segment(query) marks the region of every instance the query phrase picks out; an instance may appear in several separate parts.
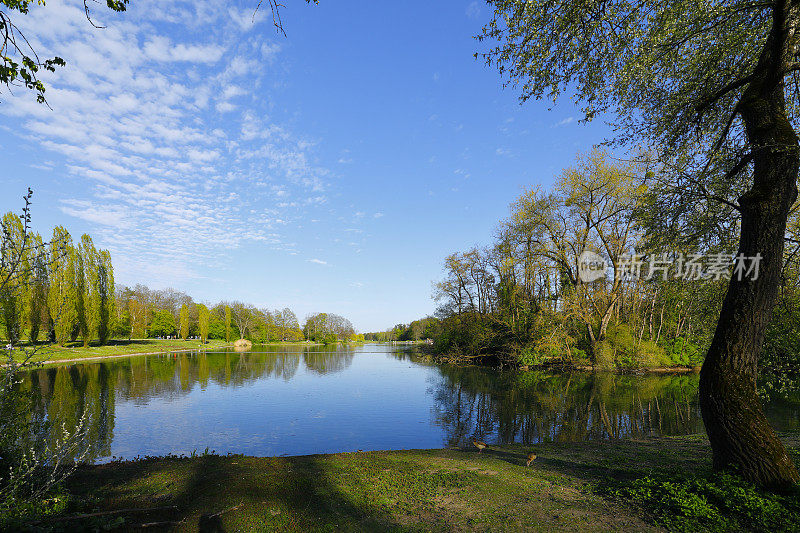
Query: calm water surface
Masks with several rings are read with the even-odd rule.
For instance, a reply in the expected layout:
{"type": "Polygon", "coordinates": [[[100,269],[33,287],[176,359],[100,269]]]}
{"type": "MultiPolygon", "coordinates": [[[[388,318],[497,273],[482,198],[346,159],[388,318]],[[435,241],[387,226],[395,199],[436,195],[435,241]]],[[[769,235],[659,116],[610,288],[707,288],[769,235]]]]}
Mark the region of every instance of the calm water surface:
{"type": "MultiPolygon", "coordinates": [[[[637,376],[501,372],[487,369],[438,366],[427,362],[408,347],[368,344],[351,348],[295,347],[255,347],[251,353],[216,352],[123,358],[94,363],[53,366],[31,372],[23,382],[33,419],[45,426],[53,420],[73,428],[83,417],[91,459],[100,462],[113,458],[212,451],[262,456],[457,446],[478,438],[490,443],[564,441],[702,432],[697,397],[698,376],[637,376]]],[[[775,401],[766,406],[771,422],[780,429],[800,428],[800,405],[775,401]]]]}

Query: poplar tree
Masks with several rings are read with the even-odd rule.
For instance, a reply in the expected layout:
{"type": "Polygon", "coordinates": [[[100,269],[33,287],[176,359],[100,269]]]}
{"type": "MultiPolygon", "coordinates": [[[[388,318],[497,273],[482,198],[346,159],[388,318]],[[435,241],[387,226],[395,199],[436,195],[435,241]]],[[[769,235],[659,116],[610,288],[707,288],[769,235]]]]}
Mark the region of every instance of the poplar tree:
{"type": "Polygon", "coordinates": [[[231,339],[231,333],[232,315],[231,308],[227,305],[225,305],[224,312],[225,339],[229,343],[231,339]]]}
{"type": "MultiPolygon", "coordinates": [[[[6,338],[12,344],[16,344],[20,339],[21,335],[24,289],[27,285],[26,281],[29,274],[28,257],[23,239],[23,225],[18,215],[10,212],[2,217],[3,246],[14,250],[3,250],[3,256],[13,256],[19,259],[19,265],[17,265],[17,273],[7,272],[0,272],[2,279],[9,278],[0,291],[0,306],[6,331],[6,338]]],[[[3,264],[4,269],[13,267],[3,264]]]]}
{"type": "Polygon", "coordinates": [[[206,306],[202,304],[198,304],[198,321],[200,337],[202,344],[206,342],[208,338],[209,325],[210,321],[210,314],[209,310],[206,306]]]}
{"type": "Polygon", "coordinates": [[[760,275],[730,279],[713,339],[701,370],[699,399],[704,422],[710,440],[715,469],[735,469],[751,481],[766,487],[788,487],[798,482],[798,471],[765,417],[756,389],[758,360],[779,288],[788,215],[797,198],[800,145],[795,129],[800,93],[800,2],[785,0],[758,2],[746,0],[696,2],[691,0],[577,2],[570,0],[488,0],[495,14],[478,39],[492,43],[483,58],[497,67],[508,83],[521,88],[521,99],[555,98],[567,91],[581,106],[587,121],[602,113],[615,123],[618,143],[635,142],[653,151],[663,171],[657,177],[671,193],[664,199],[674,216],[664,226],[677,226],[687,213],[713,211],[721,204],[741,220],[738,256],[760,259],[760,275]]]}
{"type": "Polygon", "coordinates": [[[188,304],[183,304],[181,307],[179,316],[180,326],[180,335],[183,340],[187,339],[189,332],[189,308],[188,304]]]}
{"type": "Polygon", "coordinates": [[[38,341],[42,325],[49,326],[46,319],[48,315],[47,307],[48,281],[49,274],[48,269],[49,256],[40,235],[34,234],[32,238],[32,250],[36,251],[32,266],[30,288],[28,295],[28,314],[29,339],[33,344],[38,341]]]}
{"type": "Polygon", "coordinates": [[[107,250],[101,250],[98,255],[96,282],[95,289],[98,309],[97,312],[97,334],[100,345],[104,345],[108,340],[114,327],[111,322],[116,315],[115,312],[116,300],[115,300],[113,267],[110,254],[107,250]]]}
{"type": "Polygon", "coordinates": [[[53,236],[50,242],[50,267],[49,283],[47,295],[47,304],[56,342],[63,346],[69,340],[76,317],[74,302],[74,286],[70,278],[70,266],[73,246],[71,238],[66,229],[58,225],[53,232],[53,236]]]}
{"type": "Polygon", "coordinates": [[[81,236],[80,253],[84,284],[83,291],[85,330],[81,333],[84,337],[84,346],[87,346],[89,341],[93,337],[99,333],[101,311],[100,296],[98,291],[99,277],[99,257],[98,252],[91,238],[87,233],[81,236]]]}
{"type": "Polygon", "coordinates": [[[86,282],[84,296],[86,314],[87,334],[89,338],[97,337],[101,346],[109,339],[111,329],[110,322],[113,316],[114,300],[114,290],[113,271],[109,251],[96,249],[90,236],[85,234],[81,238],[80,252],[86,282]]]}
{"type": "Polygon", "coordinates": [[[80,335],[84,347],[88,347],[90,334],[90,320],[88,302],[87,264],[86,252],[83,241],[78,246],[71,249],[69,265],[68,266],[68,277],[70,282],[73,286],[72,297],[72,304],[74,308],[75,317],[71,337],[73,341],[80,335]]]}

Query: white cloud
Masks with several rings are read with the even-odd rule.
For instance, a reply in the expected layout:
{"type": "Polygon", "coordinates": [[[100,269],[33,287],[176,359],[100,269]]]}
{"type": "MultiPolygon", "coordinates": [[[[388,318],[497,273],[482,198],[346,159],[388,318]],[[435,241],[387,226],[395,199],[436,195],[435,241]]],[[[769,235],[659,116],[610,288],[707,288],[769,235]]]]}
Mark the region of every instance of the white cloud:
{"type": "Polygon", "coordinates": [[[238,107],[230,102],[224,101],[216,103],[215,108],[219,113],[226,113],[234,110],[238,107]]]}
{"type": "Polygon", "coordinates": [[[30,94],[18,90],[0,108],[0,122],[12,123],[21,138],[36,145],[43,163],[37,165],[44,175],[67,176],[78,186],[56,191],[64,198],[56,207],[66,215],[88,222],[97,244],[111,249],[119,279],[167,284],[198,276],[202,267],[223,263],[229,251],[251,241],[290,253],[295,250],[285,230],[304,217],[304,211],[327,202],[329,171],[314,162],[315,144],[269,119],[269,69],[264,68],[281,50],[278,45],[256,43],[240,37],[252,13],[220,10],[214,2],[183,2],[178,6],[147,0],[122,16],[102,12],[105,29],[97,30],[87,22],[81,6],[64,0],[51,0],[45,9],[35,9],[17,22],[43,56],[62,55],[68,66],[43,75],[51,110],[35,102],[30,94]],[[282,200],[280,210],[270,202],[278,196],[282,200]]]}
{"type": "Polygon", "coordinates": [[[572,123],[575,121],[575,117],[571,116],[568,117],[554,124],[554,127],[564,126],[572,123]]]}
{"type": "Polygon", "coordinates": [[[209,45],[196,45],[179,43],[175,44],[168,38],[164,36],[154,36],[147,41],[143,48],[143,52],[147,57],[156,61],[165,62],[175,62],[179,61],[195,63],[215,63],[220,60],[225,50],[222,46],[213,44],[209,45]]]}
{"type": "Polygon", "coordinates": [[[480,15],[481,11],[480,6],[478,1],[473,1],[466,7],[466,14],[468,18],[477,19],[480,15]]]}
{"type": "Polygon", "coordinates": [[[265,10],[261,9],[257,11],[255,9],[255,3],[253,9],[247,9],[239,10],[232,7],[228,9],[228,13],[231,19],[234,21],[241,31],[248,31],[258,24],[262,22],[267,18],[265,10]]]}
{"type": "Polygon", "coordinates": [[[327,265],[327,262],[316,258],[311,259],[307,260],[307,262],[323,265],[327,265]]]}

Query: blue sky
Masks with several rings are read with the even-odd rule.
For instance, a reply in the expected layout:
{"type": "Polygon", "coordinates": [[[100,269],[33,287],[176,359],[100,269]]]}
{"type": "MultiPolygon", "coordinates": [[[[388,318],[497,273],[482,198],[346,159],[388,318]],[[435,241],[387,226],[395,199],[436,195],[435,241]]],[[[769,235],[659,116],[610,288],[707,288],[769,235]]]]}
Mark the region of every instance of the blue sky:
{"type": "Polygon", "coordinates": [[[45,78],[51,111],[20,90],[0,95],[0,146],[3,151],[1,210],[16,210],[28,185],[35,190],[35,229],[45,232],[61,223],[76,237],[88,231],[100,247],[111,249],[117,284],[144,283],[155,288],[173,287],[190,293],[197,301],[244,300],[265,308],[290,307],[302,318],[312,311],[329,311],[349,317],[360,331],[379,330],[432,313],[431,282],[440,277],[442,260],[449,253],[490,242],[495,226],[525,186],[549,186],[559,171],[610,134],[602,120],[579,125],[579,111],[568,101],[518,103],[515,89],[503,89],[500,75],[472,57],[482,46],[473,38],[491,15],[483,3],[459,0],[387,2],[321,0],[319,7],[291,0],[282,14],[287,36],[277,35],[264,8],[252,17],[256,2],[235,2],[134,0],[127,13],[94,12],[106,29],[94,29],[85,19],[80,1],[51,0],[17,21],[37,48],[64,56],[68,66],[45,78]]]}

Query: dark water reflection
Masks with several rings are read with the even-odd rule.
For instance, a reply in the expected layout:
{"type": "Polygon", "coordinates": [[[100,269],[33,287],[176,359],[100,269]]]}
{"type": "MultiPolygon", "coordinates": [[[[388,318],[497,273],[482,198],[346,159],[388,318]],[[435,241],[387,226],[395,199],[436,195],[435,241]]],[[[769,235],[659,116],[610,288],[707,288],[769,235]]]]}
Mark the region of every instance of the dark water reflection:
{"type": "MultiPolygon", "coordinates": [[[[503,373],[487,369],[444,367],[427,363],[409,348],[367,344],[356,348],[282,347],[255,347],[253,352],[192,353],[113,359],[98,363],[53,366],[30,372],[21,385],[32,418],[40,428],[55,424],[73,428],[83,419],[91,460],[209,450],[266,456],[380,449],[426,448],[464,445],[476,437],[491,443],[565,441],[695,433],[703,430],[697,402],[698,376],[621,376],[606,374],[503,373]]],[[[776,400],[766,406],[771,422],[781,430],[800,427],[800,403],[776,400]]]]}

